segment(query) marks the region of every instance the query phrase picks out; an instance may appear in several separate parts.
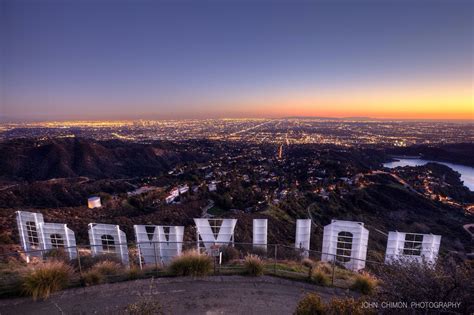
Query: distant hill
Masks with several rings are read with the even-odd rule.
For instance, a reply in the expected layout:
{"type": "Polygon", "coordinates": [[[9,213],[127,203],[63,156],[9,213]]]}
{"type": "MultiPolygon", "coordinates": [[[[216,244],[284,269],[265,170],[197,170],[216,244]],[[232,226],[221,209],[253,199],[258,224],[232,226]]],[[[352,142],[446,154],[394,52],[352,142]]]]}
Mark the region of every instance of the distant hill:
{"type": "Polygon", "coordinates": [[[179,162],[193,158],[189,153],[174,151],[171,145],[164,143],[146,144],[128,143],[117,141],[109,141],[101,142],[89,139],[73,138],[65,138],[42,141],[30,139],[13,140],[8,142],[0,143],[0,178],[6,180],[44,180],[55,178],[85,176],[93,178],[112,178],[159,175],[166,172],[179,162]]]}
{"type": "Polygon", "coordinates": [[[426,145],[415,145],[408,147],[398,147],[387,150],[387,153],[395,155],[420,156],[421,158],[454,163],[461,164],[474,167],[474,143],[459,143],[455,144],[449,144],[432,146],[426,145]]]}

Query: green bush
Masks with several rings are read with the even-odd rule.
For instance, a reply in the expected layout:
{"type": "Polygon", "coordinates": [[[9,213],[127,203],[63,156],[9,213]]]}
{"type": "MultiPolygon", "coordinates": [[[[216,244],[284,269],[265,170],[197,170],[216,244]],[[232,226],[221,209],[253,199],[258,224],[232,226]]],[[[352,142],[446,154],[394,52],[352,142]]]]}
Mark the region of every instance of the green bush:
{"type": "Polygon", "coordinates": [[[244,268],[245,272],[249,275],[255,276],[259,276],[263,275],[264,271],[264,265],[262,261],[258,256],[254,255],[249,255],[245,257],[244,264],[244,268]]]}
{"type": "Polygon", "coordinates": [[[298,303],[297,307],[294,314],[297,315],[321,315],[326,314],[326,308],[320,297],[317,294],[313,293],[309,293],[301,299],[298,303]]]}
{"type": "Polygon", "coordinates": [[[177,276],[204,276],[209,274],[212,270],[212,258],[204,254],[200,254],[198,251],[193,250],[185,252],[180,256],[174,258],[170,264],[168,268],[170,273],[177,276]]]}
{"type": "Polygon", "coordinates": [[[366,295],[372,294],[376,288],[377,282],[373,277],[368,274],[360,274],[355,277],[355,278],[354,282],[351,287],[351,289],[359,292],[366,295]]]}
{"type": "Polygon", "coordinates": [[[34,300],[40,298],[45,299],[49,297],[51,293],[58,291],[66,287],[69,283],[72,272],[71,267],[60,261],[54,261],[40,264],[33,267],[25,275],[22,280],[22,285],[24,292],[28,295],[32,296],[34,300]]]}
{"type": "Polygon", "coordinates": [[[311,281],[316,284],[319,285],[324,286],[328,286],[331,282],[331,281],[328,275],[321,270],[319,269],[314,269],[311,275],[311,281]]]}

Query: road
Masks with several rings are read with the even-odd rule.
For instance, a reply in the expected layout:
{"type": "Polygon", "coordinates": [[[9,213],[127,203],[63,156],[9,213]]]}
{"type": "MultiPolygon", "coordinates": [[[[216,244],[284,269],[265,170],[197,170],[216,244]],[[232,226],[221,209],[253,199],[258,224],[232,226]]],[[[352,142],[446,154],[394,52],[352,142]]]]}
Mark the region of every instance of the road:
{"type": "Polygon", "coordinates": [[[150,298],[159,302],[166,314],[292,314],[299,299],[307,292],[316,291],[324,300],[328,301],[335,296],[345,296],[347,291],[340,289],[315,286],[307,283],[298,282],[266,276],[259,277],[231,276],[215,276],[197,279],[185,278],[169,278],[147,279],[100,285],[83,288],[75,288],[56,293],[49,300],[33,302],[30,298],[0,299],[0,314],[49,314],[113,314],[122,313],[127,305],[141,299],[150,298]]]}

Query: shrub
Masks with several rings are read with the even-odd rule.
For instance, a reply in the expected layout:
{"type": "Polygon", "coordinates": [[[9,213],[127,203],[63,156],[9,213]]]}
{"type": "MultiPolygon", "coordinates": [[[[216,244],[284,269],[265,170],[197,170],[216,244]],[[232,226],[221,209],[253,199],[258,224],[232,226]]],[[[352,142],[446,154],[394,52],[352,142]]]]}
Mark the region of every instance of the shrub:
{"type": "Polygon", "coordinates": [[[331,300],[331,302],[327,304],[326,309],[326,313],[329,315],[357,315],[374,314],[375,312],[368,308],[363,308],[363,301],[359,299],[357,300],[350,298],[345,298],[341,299],[335,298],[331,300]]]}
{"type": "Polygon", "coordinates": [[[329,263],[320,261],[320,262],[317,263],[317,268],[323,272],[327,274],[332,274],[333,268],[329,263]]]}
{"type": "Polygon", "coordinates": [[[222,262],[225,263],[226,263],[233,260],[238,259],[240,255],[239,251],[235,248],[231,246],[224,246],[220,249],[222,253],[222,262]]]}
{"type": "Polygon", "coordinates": [[[252,247],[251,253],[260,257],[267,257],[268,253],[266,248],[262,247],[254,247],[253,249],[252,247]]]}
{"type": "Polygon", "coordinates": [[[44,254],[44,258],[47,260],[54,260],[66,262],[66,263],[69,262],[69,256],[67,252],[62,248],[54,248],[49,250],[44,254]]]}
{"type": "Polygon", "coordinates": [[[212,269],[212,258],[204,254],[201,254],[194,250],[190,251],[184,252],[181,256],[175,257],[172,261],[169,266],[169,270],[171,274],[178,276],[204,276],[210,273],[212,269]]]}
{"type": "Polygon", "coordinates": [[[312,273],[310,278],[312,282],[318,285],[324,286],[328,286],[329,285],[331,281],[328,275],[326,274],[322,271],[318,269],[315,269],[312,273]]]}
{"type": "Polygon", "coordinates": [[[245,272],[250,275],[255,276],[259,276],[263,275],[264,271],[264,265],[262,261],[258,256],[254,255],[249,255],[245,257],[244,266],[245,272]]]}
{"type": "Polygon", "coordinates": [[[148,299],[143,299],[136,302],[128,305],[125,310],[127,314],[138,315],[145,315],[164,314],[161,304],[157,301],[150,298],[146,298],[148,299]]]}
{"type": "MultiPolygon", "coordinates": [[[[113,254],[103,254],[98,256],[84,255],[80,256],[80,258],[81,266],[82,270],[86,270],[90,269],[95,265],[100,262],[105,261],[112,261],[121,264],[121,260],[120,259],[117,255],[113,254]]],[[[70,261],[70,263],[76,270],[79,269],[78,263],[78,259],[75,259],[70,261]]]]}
{"type": "Polygon", "coordinates": [[[128,272],[128,278],[131,280],[138,279],[143,276],[143,271],[139,268],[136,266],[132,266],[128,272]]]}
{"type": "Polygon", "coordinates": [[[447,312],[471,314],[474,310],[473,302],[474,298],[474,266],[462,261],[457,261],[452,257],[438,257],[437,262],[433,264],[427,262],[407,261],[395,261],[389,264],[379,266],[376,275],[379,280],[380,290],[378,289],[374,297],[379,301],[433,301],[448,302],[452,301],[461,302],[459,308],[446,310],[447,312]]]}
{"type": "Polygon", "coordinates": [[[96,264],[92,267],[92,271],[96,271],[101,274],[106,276],[117,275],[123,272],[123,266],[120,264],[113,261],[101,261],[96,264]]]}
{"type": "Polygon", "coordinates": [[[304,258],[302,261],[302,265],[306,267],[311,269],[312,268],[315,266],[315,262],[312,260],[308,258],[304,258]]]}
{"type": "Polygon", "coordinates": [[[25,272],[26,266],[23,262],[15,259],[9,258],[11,259],[6,259],[7,263],[0,263],[0,297],[7,296],[12,296],[19,295],[23,292],[22,283],[22,276],[25,272]]]}
{"type": "Polygon", "coordinates": [[[351,289],[360,292],[360,293],[368,295],[373,293],[376,287],[377,283],[375,279],[371,276],[368,274],[360,274],[355,277],[354,283],[351,285],[351,289]]]}
{"type": "Polygon", "coordinates": [[[301,253],[299,249],[291,248],[293,247],[282,246],[278,246],[277,251],[277,258],[279,259],[297,261],[301,260],[301,253]]]}
{"type": "Polygon", "coordinates": [[[49,297],[51,293],[58,291],[66,287],[69,283],[72,270],[69,266],[62,262],[56,261],[35,265],[30,272],[29,270],[23,278],[23,289],[26,294],[32,296],[34,300],[40,298],[45,299],[49,297]]]}
{"type": "Polygon", "coordinates": [[[88,286],[91,285],[95,285],[100,283],[103,282],[104,278],[103,274],[96,270],[89,270],[83,274],[83,278],[82,278],[84,285],[88,286]]]}
{"type": "Polygon", "coordinates": [[[321,299],[317,294],[313,293],[309,293],[306,295],[298,302],[297,307],[294,314],[297,315],[319,315],[326,314],[326,309],[324,304],[321,300],[321,299]]]}

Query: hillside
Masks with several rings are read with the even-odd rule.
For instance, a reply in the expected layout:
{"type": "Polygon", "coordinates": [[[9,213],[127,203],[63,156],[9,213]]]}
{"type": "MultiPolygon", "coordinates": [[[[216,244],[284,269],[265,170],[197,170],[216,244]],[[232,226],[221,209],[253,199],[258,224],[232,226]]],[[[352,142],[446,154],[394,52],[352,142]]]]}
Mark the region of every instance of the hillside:
{"type": "Polygon", "coordinates": [[[95,178],[114,178],[159,175],[166,172],[178,162],[191,159],[191,155],[173,150],[172,146],[166,143],[141,144],[115,141],[109,141],[101,142],[89,139],[73,138],[64,138],[40,141],[31,139],[12,140],[0,144],[0,178],[4,180],[45,180],[55,178],[62,178],[84,176],[95,178]]]}

